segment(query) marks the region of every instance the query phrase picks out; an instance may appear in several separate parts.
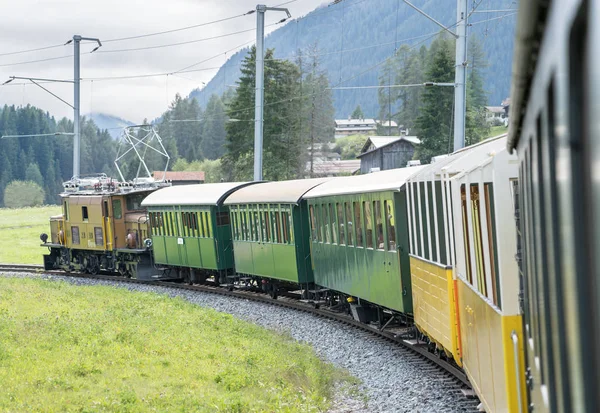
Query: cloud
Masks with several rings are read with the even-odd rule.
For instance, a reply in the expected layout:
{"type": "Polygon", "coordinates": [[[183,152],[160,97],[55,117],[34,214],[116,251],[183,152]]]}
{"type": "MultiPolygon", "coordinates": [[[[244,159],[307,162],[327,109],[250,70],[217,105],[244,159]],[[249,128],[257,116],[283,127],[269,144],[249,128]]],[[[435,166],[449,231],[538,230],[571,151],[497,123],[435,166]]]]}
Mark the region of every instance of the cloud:
{"type": "MultiPolygon", "coordinates": [[[[81,75],[82,79],[172,72],[221,53],[241,43],[255,39],[255,33],[251,31],[217,39],[173,47],[108,54],[109,50],[136,48],[201,39],[254,28],[256,19],[254,14],[212,25],[156,36],[113,42],[107,40],[186,27],[245,13],[255,8],[257,1],[241,0],[129,0],[0,0],[10,3],[10,15],[5,15],[0,40],[0,54],[65,43],[75,34],[103,39],[102,53],[86,54],[93,46],[82,44],[81,75]]],[[[184,74],[183,77],[173,76],[150,77],[134,79],[83,81],[81,88],[81,113],[104,112],[137,122],[146,118],[153,119],[162,113],[177,93],[185,95],[215,75],[216,69],[184,74]]],[[[0,56],[0,83],[12,75],[64,79],[73,79],[73,57],[35,63],[9,66],[3,65],[72,55],[74,49],[69,45],[29,53],[0,56]]],[[[0,86],[0,104],[32,104],[50,112],[57,117],[72,116],[72,110],[65,104],[33,85],[21,86],[0,86]]],[[[322,0],[301,0],[286,5],[294,17],[303,15],[322,4],[322,0]]],[[[68,84],[51,84],[46,86],[70,103],[73,99],[72,87],[68,84]]],[[[225,54],[194,68],[210,68],[220,66],[226,59],[225,54]]],[[[281,19],[278,13],[269,13],[266,18],[267,24],[281,19]]]]}

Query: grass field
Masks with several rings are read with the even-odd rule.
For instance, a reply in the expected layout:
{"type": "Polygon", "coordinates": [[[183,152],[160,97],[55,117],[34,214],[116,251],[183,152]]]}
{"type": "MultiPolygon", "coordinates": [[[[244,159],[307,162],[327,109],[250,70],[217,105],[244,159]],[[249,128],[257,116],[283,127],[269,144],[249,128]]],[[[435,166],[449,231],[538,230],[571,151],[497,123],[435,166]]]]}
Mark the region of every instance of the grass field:
{"type": "Polygon", "coordinates": [[[196,306],[182,300],[149,293],[134,293],[124,290],[98,286],[74,286],[67,283],[30,279],[0,278],[0,411],[89,412],[313,412],[326,410],[332,387],[337,380],[348,381],[348,375],[319,360],[310,347],[295,342],[291,339],[215,311],[196,306]]]}
{"type": "Polygon", "coordinates": [[[61,206],[45,206],[43,207],[17,209],[6,209],[0,208],[0,246],[0,263],[43,264],[42,254],[46,253],[47,249],[40,247],[41,242],[39,237],[42,232],[50,234],[49,217],[53,215],[59,215],[61,212],[61,206]]]}
{"type": "Polygon", "coordinates": [[[488,135],[488,137],[494,137],[508,132],[508,128],[502,125],[500,126],[492,126],[488,135]]]}

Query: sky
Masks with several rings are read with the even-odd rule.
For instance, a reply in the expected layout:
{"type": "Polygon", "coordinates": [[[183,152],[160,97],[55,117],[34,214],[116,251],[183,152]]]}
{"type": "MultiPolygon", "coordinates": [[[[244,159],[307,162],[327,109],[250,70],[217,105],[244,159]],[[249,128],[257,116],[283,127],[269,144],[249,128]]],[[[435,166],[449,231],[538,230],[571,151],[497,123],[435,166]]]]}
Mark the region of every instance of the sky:
{"type": "MultiPolygon", "coordinates": [[[[1,9],[10,13],[3,14],[2,31],[0,38],[0,84],[12,76],[73,80],[73,46],[64,44],[76,34],[86,37],[99,38],[104,44],[97,52],[89,53],[96,45],[90,43],[81,45],[81,115],[92,112],[111,114],[139,124],[144,118],[154,119],[164,112],[177,93],[185,96],[193,89],[208,81],[216,74],[217,70],[235,51],[225,52],[243,44],[248,45],[255,39],[256,13],[209,25],[158,35],[126,40],[113,40],[182,28],[240,15],[256,8],[257,0],[0,0],[1,9]],[[172,73],[195,64],[192,68],[208,70],[184,74],[152,76],[128,79],[101,79],[111,77],[172,73]],[[170,47],[131,51],[124,50],[198,40],[216,36],[223,37],[170,47]],[[49,46],[55,47],[24,53],[15,53],[49,46]],[[203,63],[197,63],[212,57],[216,57],[203,63]]],[[[48,111],[57,118],[73,117],[73,109],[29,81],[15,80],[4,86],[0,86],[0,105],[33,105],[48,111]]],[[[303,16],[321,4],[327,4],[322,0],[295,0],[283,6],[288,8],[294,18],[303,16]]],[[[73,86],[69,83],[43,83],[44,87],[73,105],[73,86]]],[[[284,13],[271,11],[266,14],[265,24],[274,23],[284,17],[284,13]]],[[[275,6],[289,0],[264,0],[268,6],[275,6]]]]}

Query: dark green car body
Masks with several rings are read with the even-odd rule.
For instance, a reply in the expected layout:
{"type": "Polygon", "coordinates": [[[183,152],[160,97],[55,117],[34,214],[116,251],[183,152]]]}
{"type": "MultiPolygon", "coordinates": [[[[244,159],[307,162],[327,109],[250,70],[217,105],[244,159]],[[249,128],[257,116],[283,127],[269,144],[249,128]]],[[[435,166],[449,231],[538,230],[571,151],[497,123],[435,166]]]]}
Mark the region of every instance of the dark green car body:
{"type": "Polygon", "coordinates": [[[311,237],[312,260],[315,284],[405,314],[412,314],[412,300],[409,255],[409,237],[407,223],[406,195],[403,181],[416,170],[404,168],[365,175],[341,178],[318,187],[306,194],[309,208],[311,237]]]}

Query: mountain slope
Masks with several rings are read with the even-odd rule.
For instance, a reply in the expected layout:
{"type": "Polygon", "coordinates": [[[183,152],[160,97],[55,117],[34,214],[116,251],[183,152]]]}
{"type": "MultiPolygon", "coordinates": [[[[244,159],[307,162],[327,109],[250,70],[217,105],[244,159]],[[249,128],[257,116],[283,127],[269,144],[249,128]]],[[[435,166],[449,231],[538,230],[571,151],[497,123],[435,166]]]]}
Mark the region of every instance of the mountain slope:
{"type": "Polygon", "coordinates": [[[113,139],[117,139],[121,135],[123,127],[131,126],[135,124],[130,121],[114,116],[108,114],[100,113],[91,113],[86,115],[86,117],[94,121],[100,130],[104,130],[106,129],[113,138],[113,139]]]}
{"type": "MultiPolygon", "coordinates": [[[[428,34],[439,32],[439,27],[399,0],[346,0],[331,6],[321,7],[301,18],[290,22],[266,37],[266,47],[275,49],[275,57],[294,60],[297,49],[308,51],[313,44],[318,43],[322,67],[326,69],[332,86],[365,86],[378,84],[378,74],[384,60],[393,54],[396,48],[405,43],[417,48],[432,41],[428,34]]],[[[488,104],[497,105],[509,94],[514,32],[516,16],[512,15],[499,19],[484,21],[503,15],[498,13],[475,13],[469,19],[469,35],[476,34],[482,42],[489,64],[485,74],[485,87],[489,94],[488,104]]],[[[376,89],[366,90],[335,90],[333,94],[337,117],[347,117],[359,103],[367,117],[376,116],[379,110],[376,89]]],[[[241,62],[249,49],[244,49],[231,57],[221,68],[213,79],[201,90],[196,89],[189,94],[194,97],[200,102],[206,102],[211,94],[215,93],[220,95],[239,78],[241,62]]],[[[448,0],[416,0],[412,2],[443,24],[452,25],[456,19],[456,2],[448,0]]],[[[512,8],[510,0],[490,0],[481,6],[479,11],[512,8]]]]}

